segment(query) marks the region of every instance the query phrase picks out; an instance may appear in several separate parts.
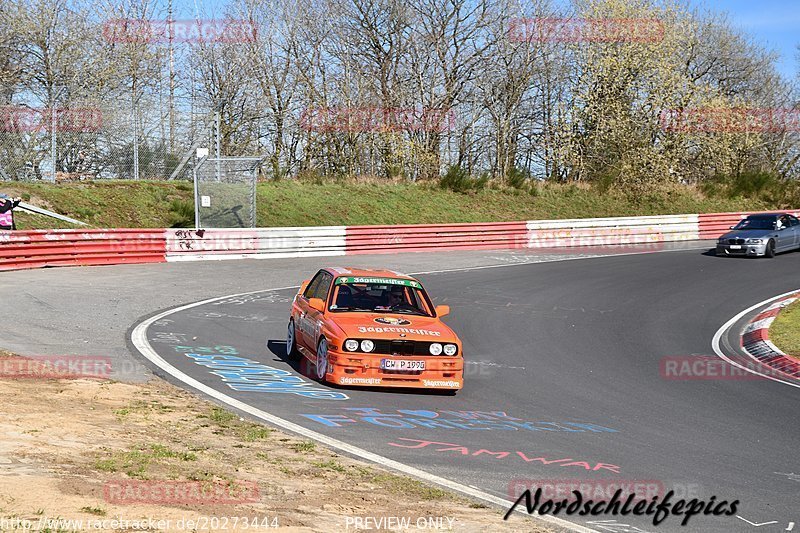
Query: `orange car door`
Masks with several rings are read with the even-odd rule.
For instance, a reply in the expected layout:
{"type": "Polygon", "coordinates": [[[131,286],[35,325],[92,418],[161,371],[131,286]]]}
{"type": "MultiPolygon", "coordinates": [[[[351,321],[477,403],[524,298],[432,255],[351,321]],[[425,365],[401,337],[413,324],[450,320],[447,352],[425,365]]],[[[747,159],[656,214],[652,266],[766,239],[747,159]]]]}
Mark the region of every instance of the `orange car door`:
{"type": "MultiPolygon", "coordinates": [[[[305,317],[306,323],[304,329],[307,339],[307,346],[315,352],[321,329],[324,318],[324,312],[312,308],[309,306],[305,317]]],[[[327,272],[322,271],[320,283],[315,288],[314,292],[310,296],[310,298],[317,298],[323,301],[326,308],[327,306],[328,296],[333,280],[333,276],[327,272]]]]}
{"type": "Polygon", "coordinates": [[[314,342],[309,342],[310,337],[307,333],[309,326],[309,321],[308,314],[310,309],[309,304],[309,300],[313,297],[323,278],[324,271],[319,271],[307,286],[304,292],[297,300],[299,310],[299,314],[296,321],[296,334],[297,342],[304,346],[313,350],[315,346],[314,342]]]}

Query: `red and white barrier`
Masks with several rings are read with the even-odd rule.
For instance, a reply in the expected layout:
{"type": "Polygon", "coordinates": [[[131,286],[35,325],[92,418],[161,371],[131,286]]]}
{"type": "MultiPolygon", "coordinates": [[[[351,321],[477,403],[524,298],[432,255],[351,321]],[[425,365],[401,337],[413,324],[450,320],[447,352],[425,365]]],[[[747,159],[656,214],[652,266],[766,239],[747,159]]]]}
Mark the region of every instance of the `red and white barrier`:
{"type": "Polygon", "coordinates": [[[0,271],[55,266],[257,258],[276,258],[435,251],[497,249],[574,249],[579,246],[591,250],[598,246],[649,245],[655,249],[667,242],[712,239],[724,233],[748,213],[703,214],[523,221],[514,222],[372,226],[338,226],[237,229],[143,229],[0,231],[0,271]]]}
{"type": "Polygon", "coordinates": [[[45,230],[23,231],[0,231],[0,271],[58,266],[95,265],[135,263],[150,263],[166,261],[166,244],[163,229],[111,229],[107,230],[45,230]]]}
{"type": "Polygon", "coordinates": [[[527,239],[526,248],[548,248],[571,247],[607,246],[634,244],[649,244],[676,241],[698,240],[698,215],[667,215],[662,216],[624,217],[563,220],[540,220],[527,222],[527,239]]]}
{"type": "Polygon", "coordinates": [[[527,238],[526,222],[502,222],[497,223],[428,224],[424,225],[372,226],[351,226],[346,228],[346,255],[358,254],[412,252],[448,250],[507,249],[524,248],[527,238]]]}
{"type": "Polygon", "coordinates": [[[259,258],[274,258],[345,255],[345,226],[303,227],[238,229],[166,229],[166,261],[177,261],[210,260],[259,258]]]}

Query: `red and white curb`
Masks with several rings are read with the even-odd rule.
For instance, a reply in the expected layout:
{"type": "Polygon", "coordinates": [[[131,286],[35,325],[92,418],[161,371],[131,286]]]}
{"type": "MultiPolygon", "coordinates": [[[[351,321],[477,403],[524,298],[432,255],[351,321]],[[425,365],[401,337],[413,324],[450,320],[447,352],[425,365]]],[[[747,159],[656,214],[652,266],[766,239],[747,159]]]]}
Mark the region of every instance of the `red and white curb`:
{"type": "Polygon", "coordinates": [[[741,336],[741,346],[748,354],[760,363],[791,377],[800,378],[800,362],[786,355],[769,340],[768,330],[770,326],[782,309],[794,302],[800,298],[800,292],[795,292],[787,296],[781,297],[753,318],[744,329],[741,336]]]}

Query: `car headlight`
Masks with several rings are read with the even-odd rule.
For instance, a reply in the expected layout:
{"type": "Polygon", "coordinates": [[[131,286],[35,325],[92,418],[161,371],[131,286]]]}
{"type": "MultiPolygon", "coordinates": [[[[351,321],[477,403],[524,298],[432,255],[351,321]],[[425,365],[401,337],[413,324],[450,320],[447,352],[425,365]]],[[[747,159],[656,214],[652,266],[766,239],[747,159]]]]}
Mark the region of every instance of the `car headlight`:
{"type": "Polygon", "coordinates": [[[744,241],[748,244],[760,244],[764,241],[761,239],[753,238],[749,238],[744,241]]]}
{"type": "Polygon", "coordinates": [[[374,345],[373,341],[369,340],[362,340],[360,344],[361,350],[364,352],[372,352],[374,349],[374,345]]]}
{"type": "Polygon", "coordinates": [[[345,341],[344,346],[346,350],[352,352],[357,350],[359,346],[359,344],[357,340],[353,339],[349,339],[345,341]]]}
{"type": "Polygon", "coordinates": [[[432,343],[429,348],[429,352],[433,355],[436,356],[441,354],[443,350],[442,344],[438,343],[432,343]]]}
{"type": "Polygon", "coordinates": [[[454,344],[445,344],[443,350],[446,356],[452,356],[456,354],[457,350],[457,346],[454,344]]]}

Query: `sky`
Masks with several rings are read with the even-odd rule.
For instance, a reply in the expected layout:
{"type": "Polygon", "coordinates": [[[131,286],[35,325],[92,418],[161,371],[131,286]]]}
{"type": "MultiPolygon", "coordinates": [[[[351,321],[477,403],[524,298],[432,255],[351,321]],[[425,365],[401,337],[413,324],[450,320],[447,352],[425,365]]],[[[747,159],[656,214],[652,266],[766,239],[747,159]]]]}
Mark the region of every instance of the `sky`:
{"type": "MultiPolygon", "coordinates": [[[[776,66],[779,72],[789,79],[796,79],[800,70],[800,61],[798,47],[800,43],[800,0],[687,0],[694,6],[716,12],[727,12],[731,23],[751,36],[757,42],[766,48],[775,50],[780,56],[776,66]]],[[[224,2],[217,0],[172,0],[175,7],[175,18],[193,18],[198,10],[206,16],[222,16],[224,2]]],[[[158,0],[158,4],[166,5],[167,0],[158,0]]],[[[559,0],[565,3],[569,0],[559,0]]]]}
{"type": "Polygon", "coordinates": [[[693,5],[713,11],[728,13],[731,23],[752,36],[754,40],[766,48],[773,49],[781,55],[776,68],[786,77],[795,79],[800,71],[800,61],[798,47],[800,43],[800,0],[692,0],[693,5]]]}

